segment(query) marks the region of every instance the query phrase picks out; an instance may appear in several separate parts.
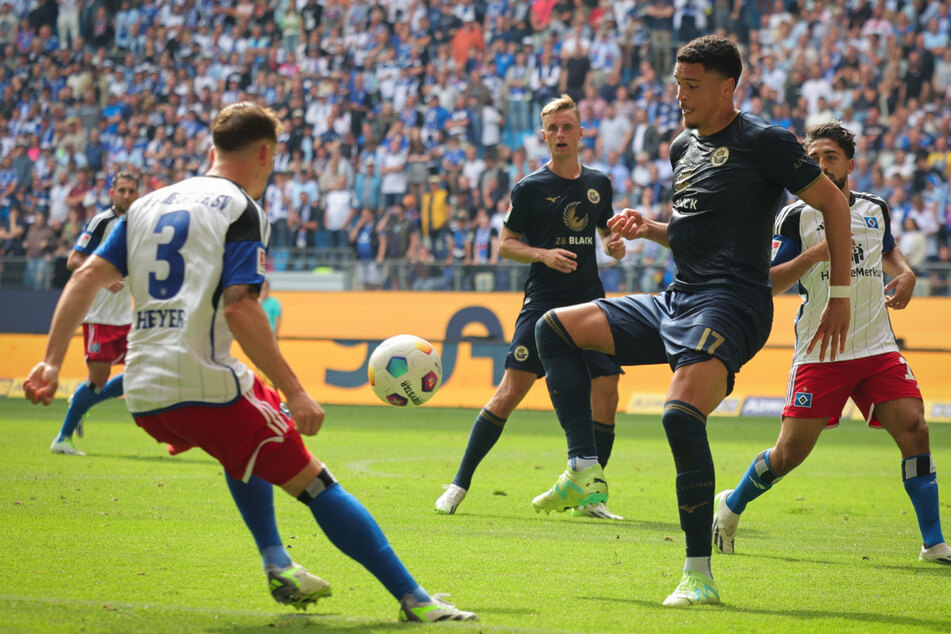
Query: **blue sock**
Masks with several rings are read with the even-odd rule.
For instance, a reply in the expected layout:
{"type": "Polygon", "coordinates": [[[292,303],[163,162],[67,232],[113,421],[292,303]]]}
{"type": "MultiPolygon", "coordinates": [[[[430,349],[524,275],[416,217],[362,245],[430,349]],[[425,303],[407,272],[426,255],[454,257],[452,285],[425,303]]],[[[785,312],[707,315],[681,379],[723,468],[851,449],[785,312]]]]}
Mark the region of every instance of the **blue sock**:
{"type": "Polygon", "coordinates": [[[57,440],[72,437],[76,427],[82,418],[95,403],[98,395],[88,381],[79,385],[74,393],[64,419],[61,429],[57,440]]]}
{"type": "Polygon", "coordinates": [[[376,521],[357,499],[346,491],[339,483],[334,482],[316,495],[307,504],[321,528],[331,542],[341,551],[362,565],[381,582],[388,591],[398,600],[409,593],[421,602],[430,601],[429,596],[416,582],[396,555],[376,521]]]}
{"type": "Polygon", "coordinates": [[[705,427],[706,417],[692,405],[679,401],[666,401],[662,421],[676,465],[676,491],[681,527],[685,535],[687,557],[710,557],[712,550],[711,528],[713,519],[713,507],[715,488],[715,470],[705,427]]]}
{"type": "Polygon", "coordinates": [[[466,448],[453,483],[466,490],[470,488],[472,476],[483,458],[487,455],[496,443],[502,433],[506,420],[496,416],[484,407],[477,416],[472,427],[466,448]]]}
{"type": "Polygon", "coordinates": [[[767,449],[756,456],[735,489],[726,499],[726,504],[734,513],[741,514],[745,509],[747,504],[767,491],[784,476],[777,475],[769,466],[769,455],[772,449],[767,449]]]}
{"type": "Polygon", "coordinates": [[[945,541],[943,537],[940,522],[938,490],[935,467],[930,453],[905,458],[902,462],[902,473],[904,487],[914,507],[925,547],[929,548],[945,541]]]}
{"type": "Polygon", "coordinates": [[[612,452],[615,438],[615,426],[601,423],[595,421],[593,425],[597,450],[598,461],[602,468],[606,468],[608,462],[612,452]]]}
{"type": "Polygon", "coordinates": [[[262,558],[264,567],[272,564],[284,569],[292,563],[291,558],[284,547],[277,528],[273,503],[273,485],[254,475],[245,483],[226,474],[226,481],[235,503],[255,541],[262,558]]]}
{"type": "Polygon", "coordinates": [[[548,311],[536,322],[535,333],[539,355],[546,372],[546,382],[551,400],[566,437],[569,458],[580,456],[598,456],[591,407],[591,378],[581,350],[576,346],[553,311],[548,311]]]}
{"type": "Polygon", "coordinates": [[[108,381],[98,393],[94,404],[110,399],[122,396],[124,392],[123,383],[123,374],[119,374],[108,381]]]}

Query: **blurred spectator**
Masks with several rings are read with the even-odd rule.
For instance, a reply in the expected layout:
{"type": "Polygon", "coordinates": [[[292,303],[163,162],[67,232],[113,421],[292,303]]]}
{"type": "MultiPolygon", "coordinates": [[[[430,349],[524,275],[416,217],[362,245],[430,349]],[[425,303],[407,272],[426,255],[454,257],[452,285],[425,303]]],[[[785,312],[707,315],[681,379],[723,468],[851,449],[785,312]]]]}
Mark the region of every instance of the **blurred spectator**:
{"type": "Polygon", "coordinates": [[[345,175],[338,175],[336,182],[330,190],[325,192],[323,198],[324,213],[323,218],[323,226],[328,236],[328,246],[335,248],[343,248],[349,245],[349,232],[352,221],[357,211],[357,203],[354,193],[348,187],[345,175]]]}
{"type": "Polygon", "coordinates": [[[390,290],[405,290],[409,288],[408,272],[400,263],[405,262],[415,262],[419,243],[419,234],[412,221],[406,215],[405,210],[401,203],[388,208],[378,224],[378,233],[380,237],[380,248],[384,256],[383,265],[383,274],[384,282],[390,290]]]}
{"type": "Polygon", "coordinates": [[[450,211],[448,200],[448,192],[439,176],[432,175],[428,179],[428,189],[421,199],[420,216],[420,230],[422,243],[434,254],[442,253],[445,249],[441,245],[443,234],[450,211]]]}
{"type": "Polygon", "coordinates": [[[382,262],[384,253],[381,248],[375,211],[369,207],[363,207],[354,225],[349,231],[349,242],[353,247],[356,257],[356,280],[358,284],[357,288],[365,290],[375,290],[381,288],[383,279],[382,274],[382,262]]]}
{"type": "Polygon", "coordinates": [[[57,233],[47,224],[45,215],[40,212],[33,212],[30,217],[31,222],[23,242],[23,247],[27,258],[24,285],[35,290],[50,288],[51,263],[52,255],[58,247],[57,233]]]}

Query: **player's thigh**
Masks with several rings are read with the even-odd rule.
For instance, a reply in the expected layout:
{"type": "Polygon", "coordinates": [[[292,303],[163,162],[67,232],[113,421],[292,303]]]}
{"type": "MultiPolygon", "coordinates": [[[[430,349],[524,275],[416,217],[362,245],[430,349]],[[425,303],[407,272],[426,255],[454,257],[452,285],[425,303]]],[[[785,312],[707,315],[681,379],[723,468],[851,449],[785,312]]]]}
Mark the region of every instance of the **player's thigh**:
{"type": "Polygon", "coordinates": [[[603,322],[607,325],[613,345],[613,351],[609,351],[616,363],[622,366],[666,363],[668,359],[660,332],[662,324],[667,315],[658,296],[642,294],[614,298],[600,299],[594,302],[603,313],[603,322]]]}
{"type": "Polygon", "coordinates": [[[782,416],[797,419],[826,419],[826,427],[832,428],[838,426],[842,411],[860,380],[854,361],[848,361],[798,364],[791,367],[787,384],[786,398],[782,416]]]}
{"type": "Polygon", "coordinates": [[[862,377],[852,394],[853,399],[872,427],[885,427],[898,440],[896,433],[907,434],[924,425],[922,396],[916,379],[907,362],[898,351],[852,361],[856,365],[855,374],[862,377]]]}
{"type": "Polygon", "coordinates": [[[770,452],[769,459],[770,468],[778,475],[784,475],[799,465],[811,453],[828,422],[828,418],[802,418],[784,417],[780,433],[775,446],[770,452]]]}
{"type": "Polygon", "coordinates": [[[518,406],[538,379],[538,375],[531,371],[518,370],[513,368],[506,368],[501,381],[493,395],[485,406],[494,415],[504,419],[509,417],[518,406]]]}
{"type": "Polygon", "coordinates": [[[598,351],[608,354],[614,354],[614,342],[606,315],[595,301],[554,309],[561,325],[578,348],[598,351]]]}
{"type": "Polygon", "coordinates": [[[545,312],[545,308],[524,308],[518,315],[512,340],[508,349],[504,366],[506,370],[510,369],[533,374],[538,378],[545,375],[544,368],[539,357],[535,337],[535,326],[538,320],[545,312]]]}

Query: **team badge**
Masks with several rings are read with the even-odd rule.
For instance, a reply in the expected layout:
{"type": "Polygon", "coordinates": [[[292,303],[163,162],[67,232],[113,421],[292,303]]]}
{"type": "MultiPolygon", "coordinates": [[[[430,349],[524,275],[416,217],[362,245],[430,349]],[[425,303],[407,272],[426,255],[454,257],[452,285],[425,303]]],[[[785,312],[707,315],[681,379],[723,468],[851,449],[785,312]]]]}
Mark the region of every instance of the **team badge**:
{"type": "Polygon", "coordinates": [[[257,273],[262,276],[266,275],[266,250],[262,247],[258,247],[257,258],[257,273]]]}
{"type": "Polygon", "coordinates": [[[86,248],[89,244],[91,240],[91,236],[88,232],[84,232],[80,237],[77,243],[77,248],[86,248]]]}
{"type": "Polygon", "coordinates": [[[771,261],[775,259],[778,253],[781,246],[781,240],[774,238],[771,244],[771,258],[770,256],[771,261]]]}
{"type": "Polygon", "coordinates": [[[581,217],[578,216],[578,207],[581,202],[573,202],[566,205],[563,214],[563,219],[566,226],[573,231],[579,232],[585,229],[588,223],[588,218],[586,215],[581,217]]]}
{"type": "Polygon", "coordinates": [[[796,392],[794,399],[795,406],[803,408],[811,408],[813,400],[813,394],[806,392],[796,392]]]}
{"type": "Polygon", "coordinates": [[[598,204],[601,199],[600,194],[594,189],[587,189],[587,197],[589,201],[593,204],[598,204]]]}
{"type": "Polygon", "coordinates": [[[98,354],[101,350],[101,348],[99,343],[92,343],[89,347],[89,352],[93,354],[98,354]]]}
{"type": "Polygon", "coordinates": [[[514,356],[515,360],[519,362],[523,362],[527,360],[529,356],[529,351],[527,347],[523,346],[517,346],[514,352],[514,356]]]}
{"type": "Polygon", "coordinates": [[[878,229],[879,227],[877,218],[865,216],[864,220],[867,227],[873,229],[878,229]]]}
{"type": "Polygon", "coordinates": [[[725,164],[729,158],[730,153],[728,148],[724,146],[721,146],[714,151],[711,158],[711,164],[714,166],[721,166],[725,164]]]}

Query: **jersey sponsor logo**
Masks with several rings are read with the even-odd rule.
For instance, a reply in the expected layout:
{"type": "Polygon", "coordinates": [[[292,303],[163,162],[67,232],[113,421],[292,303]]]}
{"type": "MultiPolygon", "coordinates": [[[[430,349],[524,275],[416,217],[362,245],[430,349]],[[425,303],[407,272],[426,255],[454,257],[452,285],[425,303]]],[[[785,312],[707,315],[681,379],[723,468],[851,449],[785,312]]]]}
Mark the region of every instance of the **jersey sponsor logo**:
{"type": "Polygon", "coordinates": [[[877,218],[866,216],[865,215],[864,220],[867,227],[873,229],[878,229],[879,227],[877,218]]]}
{"type": "Polygon", "coordinates": [[[714,151],[711,157],[711,164],[718,167],[724,165],[728,161],[730,153],[728,148],[724,146],[721,146],[714,151]]]}
{"type": "Polygon", "coordinates": [[[601,199],[599,192],[594,189],[587,189],[587,197],[589,201],[593,204],[598,204],[601,199]]]}
{"type": "MultiPolygon", "coordinates": [[[[545,197],[545,200],[549,202],[554,203],[561,199],[563,197],[561,196],[554,196],[550,197],[545,197]]],[[[510,209],[511,211],[511,206],[510,209]]]]}
{"type": "Polygon", "coordinates": [[[579,232],[585,229],[588,223],[588,219],[587,215],[580,217],[578,215],[578,207],[581,202],[573,202],[566,205],[563,215],[563,219],[566,226],[573,231],[579,232]]]}
{"type": "Polygon", "coordinates": [[[813,394],[808,392],[796,392],[794,398],[794,402],[795,406],[803,408],[811,408],[813,401],[813,394]]]}
{"type": "Polygon", "coordinates": [[[683,198],[676,201],[675,206],[679,209],[694,211],[698,210],[697,209],[697,200],[694,198],[683,198]]]}
{"type": "Polygon", "coordinates": [[[89,244],[92,237],[90,233],[84,232],[80,237],[77,243],[77,248],[86,248],[89,244]]]}
{"type": "Polygon", "coordinates": [[[257,252],[257,273],[262,276],[266,275],[266,250],[262,247],[258,247],[257,252]]]}
{"type": "Polygon", "coordinates": [[[864,250],[861,245],[857,244],[853,242],[852,253],[852,259],[854,264],[858,265],[865,259],[864,254],[864,250]]]}
{"type": "Polygon", "coordinates": [[[525,346],[517,346],[513,354],[516,361],[522,362],[526,361],[529,357],[529,349],[525,346]]]}

